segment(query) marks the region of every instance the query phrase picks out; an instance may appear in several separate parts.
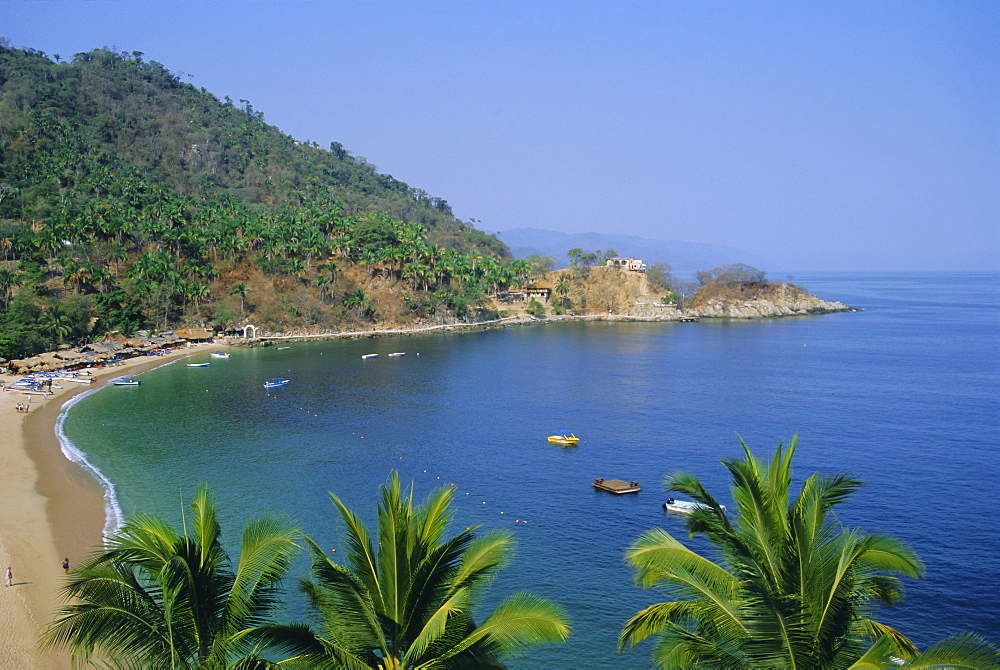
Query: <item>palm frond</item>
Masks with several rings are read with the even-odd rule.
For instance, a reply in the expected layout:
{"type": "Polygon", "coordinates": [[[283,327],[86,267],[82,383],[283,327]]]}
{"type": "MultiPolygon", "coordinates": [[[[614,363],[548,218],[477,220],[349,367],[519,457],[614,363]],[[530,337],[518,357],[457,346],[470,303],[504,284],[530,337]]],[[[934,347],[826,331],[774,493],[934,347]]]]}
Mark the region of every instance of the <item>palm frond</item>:
{"type": "MultiPolygon", "coordinates": [[[[346,532],[347,556],[353,571],[363,580],[371,597],[380,603],[383,599],[383,588],[380,583],[380,579],[377,556],[372,544],[367,528],[358,516],[351,511],[338,497],[331,493],[330,497],[341,516],[346,532]]],[[[320,555],[324,555],[320,549],[320,555]]]]}
{"type": "Polygon", "coordinates": [[[979,635],[968,633],[961,633],[952,635],[930,647],[907,663],[906,668],[946,668],[952,670],[962,670],[987,669],[1000,667],[1000,649],[979,635]]]}
{"type": "Polygon", "coordinates": [[[477,537],[472,536],[468,531],[463,532],[462,537],[468,536],[470,540],[467,545],[463,547],[460,564],[454,578],[455,583],[463,585],[473,583],[484,577],[492,577],[495,573],[508,565],[514,550],[514,539],[512,534],[505,530],[494,530],[477,537]]]}
{"type": "Polygon", "coordinates": [[[875,643],[865,651],[863,655],[855,660],[848,668],[848,670],[882,670],[894,664],[891,657],[894,647],[892,639],[886,635],[877,639],[875,643]]]}
{"type": "Polygon", "coordinates": [[[462,641],[441,658],[447,659],[486,639],[496,647],[501,657],[508,658],[540,645],[563,642],[568,639],[571,630],[566,612],[561,606],[547,598],[524,592],[517,592],[504,599],[489,616],[462,641]]]}
{"type": "Polygon", "coordinates": [[[363,582],[351,571],[333,562],[311,538],[305,537],[313,551],[313,563],[310,570],[313,580],[303,579],[300,587],[322,618],[327,636],[339,636],[344,639],[352,638],[364,640],[373,647],[386,649],[389,645],[377,605],[363,582]]]}
{"type": "Polygon", "coordinates": [[[693,624],[697,619],[698,604],[692,600],[675,602],[657,603],[639,611],[628,620],[619,635],[618,644],[619,652],[627,647],[632,647],[654,635],[664,633],[671,624],[681,628],[693,624]]]}
{"type": "Polygon", "coordinates": [[[240,627],[262,622],[264,617],[269,616],[280,603],[272,592],[274,588],[286,574],[299,547],[296,543],[299,533],[292,525],[274,518],[262,518],[251,521],[244,527],[239,560],[226,601],[227,617],[240,627]]]}
{"type": "Polygon", "coordinates": [[[446,601],[442,603],[428,616],[423,619],[423,624],[418,632],[414,635],[403,658],[405,667],[418,663],[429,647],[445,633],[450,618],[455,614],[466,611],[470,604],[470,593],[468,589],[457,589],[446,601]]]}
{"type": "Polygon", "coordinates": [[[635,569],[635,580],[643,589],[656,585],[662,585],[679,590],[690,597],[710,602],[728,617],[731,623],[742,627],[737,597],[740,586],[739,581],[725,569],[693,552],[661,529],[653,529],[643,534],[625,554],[626,561],[635,569]]]}

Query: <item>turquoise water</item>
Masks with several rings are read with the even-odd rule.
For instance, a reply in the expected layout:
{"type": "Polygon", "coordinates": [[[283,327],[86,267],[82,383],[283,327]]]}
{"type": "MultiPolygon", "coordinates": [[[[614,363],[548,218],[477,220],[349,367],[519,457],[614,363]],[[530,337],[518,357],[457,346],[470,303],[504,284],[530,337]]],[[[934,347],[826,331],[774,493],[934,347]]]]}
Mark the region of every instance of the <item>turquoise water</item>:
{"type": "MultiPolygon", "coordinates": [[[[375,516],[378,489],[394,467],[422,499],[435,486],[456,485],[455,530],[470,524],[513,530],[519,543],[516,558],[491,589],[494,600],[519,588],[559,600],[572,615],[575,633],[570,643],[536,652],[511,664],[512,668],[648,668],[650,645],[617,655],[616,640],[623,621],[661,596],[633,587],[621,554],[642,531],[659,526],[683,538],[683,522],[663,512],[663,476],[677,469],[693,471],[727,504],[729,485],[719,459],[740,455],[737,432],[760,454],[769,454],[778,442],[799,434],[796,473],[853,471],[869,483],[838,512],[843,523],[896,534],[914,545],[928,566],[926,578],[908,584],[908,601],[880,616],[924,646],[958,630],[974,630],[1000,643],[1000,579],[997,575],[998,526],[992,499],[1000,440],[1000,275],[970,274],[801,275],[795,279],[811,292],[865,311],[755,322],[556,324],[471,333],[293,344],[290,349],[236,349],[229,360],[210,359],[206,350],[185,361],[211,362],[206,369],[173,363],[142,375],[142,386],[98,388],[68,409],[60,430],[114,486],[116,505],[126,512],[141,509],[177,519],[199,481],[209,482],[234,542],[241,521],[259,512],[286,512],[323,546],[339,547],[338,526],[327,492],[335,492],[370,522],[375,516]],[[636,480],[644,491],[620,498],[593,490],[594,477],[636,480]],[[583,438],[577,448],[548,445],[544,437],[564,427],[583,438]],[[280,375],[293,380],[286,388],[264,391],[262,381],[280,375]]],[[[301,606],[292,596],[291,615],[301,615],[301,606]]]]}

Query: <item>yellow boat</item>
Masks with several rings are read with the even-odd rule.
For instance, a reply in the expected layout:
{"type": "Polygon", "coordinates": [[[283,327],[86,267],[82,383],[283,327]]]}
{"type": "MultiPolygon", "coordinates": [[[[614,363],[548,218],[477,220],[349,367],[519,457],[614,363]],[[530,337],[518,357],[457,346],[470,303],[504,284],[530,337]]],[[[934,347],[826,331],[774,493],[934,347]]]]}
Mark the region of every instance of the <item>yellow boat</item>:
{"type": "Polygon", "coordinates": [[[562,445],[575,445],[579,442],[579,438],[569,431],[564,430],[557,434],[548,436],[547,440],[550,443],[562,445]]]}

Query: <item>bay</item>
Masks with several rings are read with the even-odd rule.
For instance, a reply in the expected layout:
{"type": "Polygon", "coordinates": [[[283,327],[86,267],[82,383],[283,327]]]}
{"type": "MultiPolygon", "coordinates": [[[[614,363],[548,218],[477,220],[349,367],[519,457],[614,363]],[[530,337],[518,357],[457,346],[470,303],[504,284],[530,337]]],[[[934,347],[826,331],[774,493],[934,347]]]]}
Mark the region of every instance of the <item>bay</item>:
{"type": "MultiPolygon", "coordinates": [[[[994,273],[868,274],[811,274],[794,278],[812,293],[859,308],[858,312],[755,321],[558,323],[461,334],[297,343],[288,348],[234,349],[230,359],[210,359],[207,350],[184,362],[210,362],[206,369],[175,363],[141,375],[142,386],[99,389],[70,406],[59,423],[66,449],[78,450],[114,485],[116,505],[126,513],[142,509],[177,521],[199,481],[210,485],[232,543],[243,520],[266,511],[287,514],[324,547],[343,549],[328,492],[334,492],[371,524],[380,487],[395,468],[421,499],[435,487],[455,485],[454,532],[468,525],[510,529],[519,541],[515,558],[491,589],[490,604],[519,588],[549,596],[568,608],[575,632],[569,643],[533,652],[509,664],[513,668],[649,668],[650,644],[618,655],[616,638],[626,618],[663,597],[634,587],[622,557],[628,545],[647,529],[660,526],[686,541],[683,520],[664,512],[663,476],[678,469],[696,473],[726,504],[731,504],[723,459],[742,456],[738,434],[762,457],[797,434],[796,474],[853,472],[868,484],[837,511],[843,524],[896,534],[916,548],[928,567],[925,579],[907,581],[907,600],[879,616],[924,646],[954,631],[974,631],[1000,642],[1000,580],[997,576],[998,529],[992,497],[1000,442],[1000,276],[994,273]],[[592,488],[595,477],[635,480],[644,488],[638,495],[614,496],[592,488]],[[582,438],[577,448],[550,446],[544,437],[566,427],[582,438]],[[289,386],[264,391],[263,379],[289,377],[289,386]]],[[[303,616],[289,579],[289,617],[303,616]]],[[[711,552],[698,537],[689,545],[711,552]]]]}

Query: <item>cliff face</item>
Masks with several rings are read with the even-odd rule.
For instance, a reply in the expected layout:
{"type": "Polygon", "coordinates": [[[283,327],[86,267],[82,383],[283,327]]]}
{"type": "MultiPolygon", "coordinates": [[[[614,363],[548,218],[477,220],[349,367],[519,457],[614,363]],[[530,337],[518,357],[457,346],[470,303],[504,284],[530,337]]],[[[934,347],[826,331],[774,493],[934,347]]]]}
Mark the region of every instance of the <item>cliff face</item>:
{"type": "MultiPolygon", "coordinates": [[[[554,290],[545,307],[553,316],[562,313],[584,316],[612,318],[617,317],[657,320],[676,320],[684,317],[752,319],[851,311],[851,307],[842,303],[823,300],[795,285],[786,283],[713,281],[704,285],[692,296],[675,303],[663,303],[662,297],[670,293],[669,289],[653,290],[645,274],[606,267],[593,267],[584,272],[568,269],[558,270],[540,278],[537,284],[551,288],[563,285],[564,291],[560,293],[554,290]],[[553,308],[561,304],[565,307],[561,312],[553,308]]],[[[515,315],[523,312],[526,302],[495,305],[497,309],[515,315]]]]}
{"type": "Polygon", "coordinates": [[[760,282],[720,285],[713,282],[702,287],[691,299],[691,306],[684,311],[687,315],[708,318],[734,318],[747,319],[802,315],[854,310],[841,302],[826,301],[804,291],[793,284],[760,282]]]}

